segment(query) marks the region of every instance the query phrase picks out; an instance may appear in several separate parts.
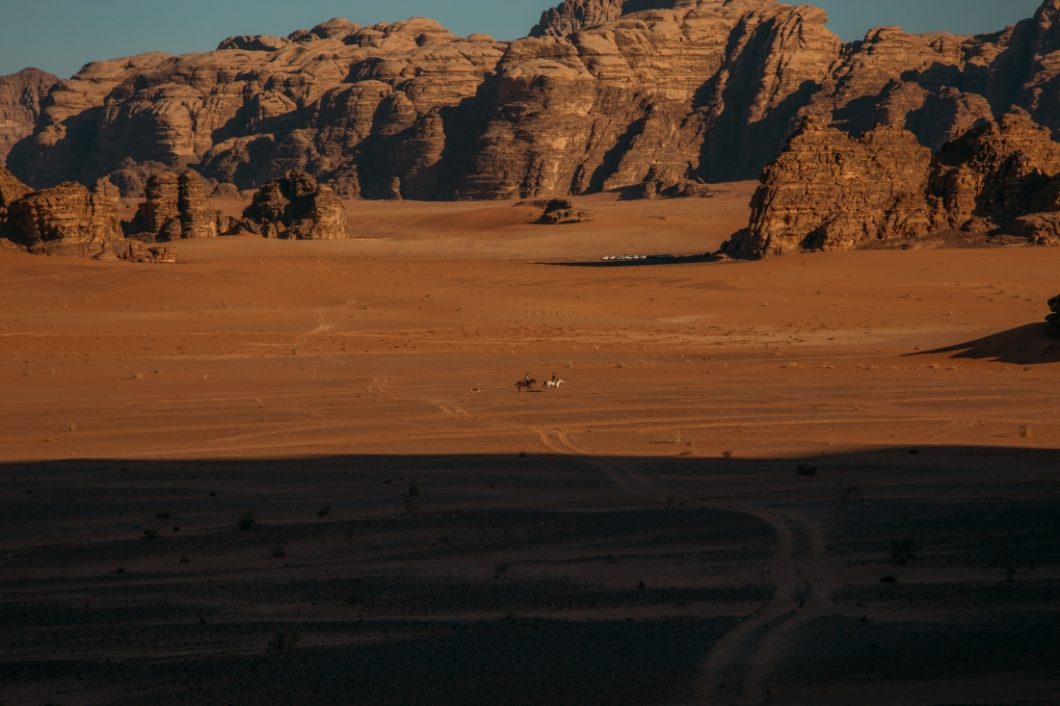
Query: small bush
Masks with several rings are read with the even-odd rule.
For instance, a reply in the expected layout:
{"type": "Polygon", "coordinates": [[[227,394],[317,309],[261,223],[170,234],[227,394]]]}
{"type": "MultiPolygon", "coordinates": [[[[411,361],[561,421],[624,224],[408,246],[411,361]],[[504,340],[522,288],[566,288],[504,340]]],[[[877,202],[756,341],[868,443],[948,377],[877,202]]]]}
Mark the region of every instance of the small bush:
{"type": "Polygon", "coordinates": [[[887,575],[881,578],[880,581],[881,584],[895,584],[899,581],[896,576],[892,574],[893,575],[887,575]]]}
{"type": "Polygon", "coordinates": [[[273,634],[268,643],[268,652],[279,652],[288,651],[294,648],[300,643],[302,638],[300,634],[295,631],[287,629],[280,629],[273,634]]]}
{"type": "Polygon", "coordinates": [[[158,534],[158,529],[148,528],[143,530],[145,538],[149,539],[153,539],[157,538],[158,534]]]}
{"type": "Polygon", "coordinates": [[[812,477],[817,475],[820,469],[816,466],[804,465],[799,465],[797,468],[797,472],[799,476],[808,477],[812,477]]]}
{"type": "Polygon", "coordinates": [[[281,543],[273,546],[271,552],[272,557],[277,558],[283,558],[286,554],[285,549],[285,545],[281,543]]]}
{"type": "Polygon", "coordinates": [[[159,520],[168,520],[171,516],[171,512],[167,511],[160,511],[155,513],[155,518],[159,520]]]}
{"type": "Polygon", "coordinates": [[[497,579],[503,578],[512,568],[512,564],[507,562],[503,562],[501,563],[497,563],[494,567],[494,578],[497,579]]]}
{"type": "Polygon", "coordinates": [[[256,525],[256,517],[254,512],[246,512],[239,516],[237,521],[237,525],[240,530],[247,531],[254,529],[256,525]]]}
{"type": "Polygon", "coordinates": [[[915,559],[916,554],[920,547],[919,542],[914,538],[907,538],[902,540],[892,540],[891,558],[894,563],[900,565],[905,565],[915,559]]]}
{"type": "Polygon", "coordinates": [[[317,516],[321,518],[327,517],[330,514],[332,507],[329,503],[320,508],[317,512],[317,516]]]}

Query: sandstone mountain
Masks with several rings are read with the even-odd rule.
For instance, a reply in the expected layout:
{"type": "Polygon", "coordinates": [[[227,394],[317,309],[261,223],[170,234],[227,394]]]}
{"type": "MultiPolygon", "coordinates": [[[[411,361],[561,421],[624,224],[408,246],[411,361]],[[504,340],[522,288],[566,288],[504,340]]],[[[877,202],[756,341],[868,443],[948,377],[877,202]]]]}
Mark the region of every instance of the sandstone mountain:
{"type": "Polygon", "coordinates": [[[59,80],[56,76],[33,68],[29,68],[15,74],[0,76],[0,160],[4,157],[16,143],[32,133],[41,113],[41,104],[50,90],[59,80]]]}
{"type": "Polygon", "coordinates": [[[216,51],[182,56],[151,54],[92,64],[52,88],[32,135],[13,148],[8,164],[26,182],[38,187],[73,179],[87,184],[106,174],[127,193],[141,189],[148,172],[194,168],[211,180],[255,188],[296,168],[348,196],[419,199],[549,197],[644,185],[643,193],[663,192],[676,184],[758,177],[807,116],[857,139],[877,126],[908,129],[920,145],[935,151],[973,127],[1020,107],[1055,136],[1060,135],[1060,0],[1046,0],[1035,17],[992,35],[966,37],[943,34],[913,35],[892,27],[874,29],[861,41],[844,44],[827,28],[825,12],[808,5],[790,6],[771,0],[565,0],[523,39],[504,44],[484,36],[456,37],[431,20],[417,19],[368,27],[337,19],[287,37],[236,37],[223,41],[216,51]]]}

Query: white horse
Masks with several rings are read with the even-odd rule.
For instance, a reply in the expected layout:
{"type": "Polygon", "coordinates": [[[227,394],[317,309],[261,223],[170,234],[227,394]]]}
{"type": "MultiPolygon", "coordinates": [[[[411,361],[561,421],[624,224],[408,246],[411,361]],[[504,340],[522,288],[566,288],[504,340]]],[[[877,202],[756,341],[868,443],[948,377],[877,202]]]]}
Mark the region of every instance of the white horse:
{"type": "Polygon", "coordinates": [[[559,379],[561,380],[549,380],[545,382],[545,390],[547,391],[550,389],[558,389],[565,384],[565,380],[559,379]]]}

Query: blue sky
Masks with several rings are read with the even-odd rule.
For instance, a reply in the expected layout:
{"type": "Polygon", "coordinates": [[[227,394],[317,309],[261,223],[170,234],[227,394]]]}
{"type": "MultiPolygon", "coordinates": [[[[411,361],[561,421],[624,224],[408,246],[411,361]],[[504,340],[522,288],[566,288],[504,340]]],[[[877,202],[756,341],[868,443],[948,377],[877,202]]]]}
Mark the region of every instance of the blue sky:
{"type": "MultiPolygon", "coordinates": [[[[157,50],[180,53],[213,49],[222,38],[237,34],[285,34],[340,15],[363,25],[417,15],[434,17],[459,34],[486,32],[504,40],[524,35],[553,0],[460,0],[444,5],[433,0],[245,0],[0,0],[5,19],[0,24],[0,75],[32,65],[67,77],[89,61],[157,50]]],[[[993,31],[1032,15],[1042,0],[809,0],[829,11],[832,29],[845,39],[859,39],[868,27],[895,23],[914,31],[945,30],[964,33],[993,31]]]]}

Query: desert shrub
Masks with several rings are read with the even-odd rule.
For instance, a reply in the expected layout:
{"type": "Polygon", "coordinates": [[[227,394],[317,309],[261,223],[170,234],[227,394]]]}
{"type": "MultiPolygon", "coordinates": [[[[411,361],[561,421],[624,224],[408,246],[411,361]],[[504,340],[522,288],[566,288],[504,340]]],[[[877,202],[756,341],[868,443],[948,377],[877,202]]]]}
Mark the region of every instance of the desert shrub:
{"type": "Polygon", "coordinates": [[[901,540],[892,540],[891,558],[894,563],[900,565],[905,565],[915,559],[916,554],[920,547],[920,543],[914,538],[909,537],[901,540]]]}
{"type": "Polygon", "coordinates": [[[268,652],[279,652],[288,651],[294,648],[301,642],[302,636],[296,631],[284,628],[274,632],[268,642],[268,652]]]}
{"type": "Polygon", "coordinates": [[[246,531],[254,529],[256,522],[256,518],[255,513],[249,511],[240,515],[237,521],[237,527],[241,530],[246,531]]]}

